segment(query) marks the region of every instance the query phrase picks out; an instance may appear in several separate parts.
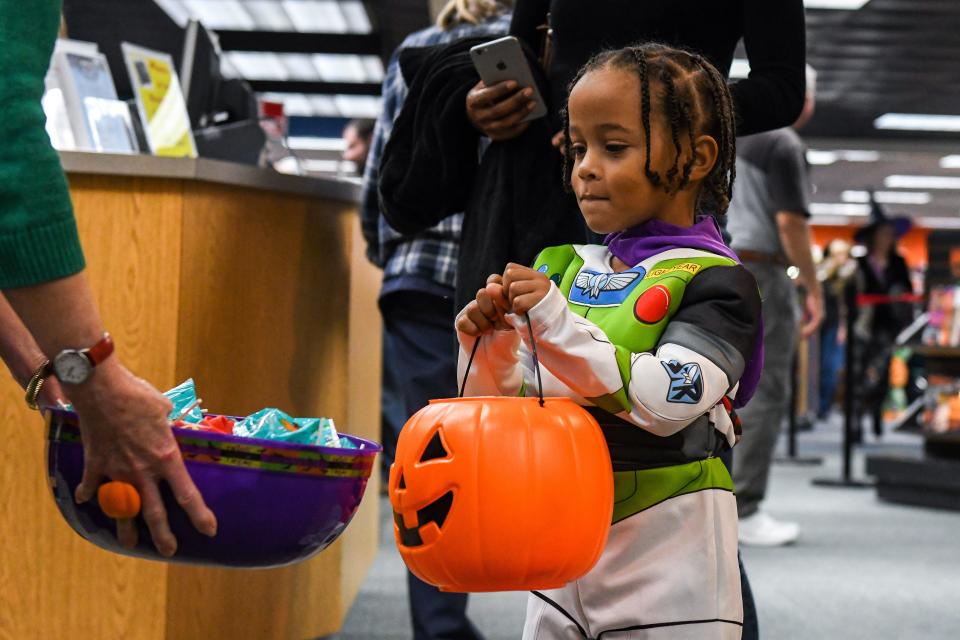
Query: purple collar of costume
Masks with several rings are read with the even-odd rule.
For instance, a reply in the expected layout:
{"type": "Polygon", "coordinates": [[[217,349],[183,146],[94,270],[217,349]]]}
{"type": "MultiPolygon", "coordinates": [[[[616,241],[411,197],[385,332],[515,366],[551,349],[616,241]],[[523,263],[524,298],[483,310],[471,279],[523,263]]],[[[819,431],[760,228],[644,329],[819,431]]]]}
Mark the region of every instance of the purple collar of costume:
{"type": "MultiPolygon", "coordinates": [[[[712,216],[702,216],[691,227],[682,227],[654,219],[628,229],[608,235],[604,242],[612,254],[626,264],[632,267],[657,254],[674,249],[696,249],[727,257],[741,263],[735,252],[725,244],[715,220],[712,216]]],[[[763,326],[760,318],[753,356],[746,365],[740,380],[740,386],[733,405],[738,408],[745,405],[753,395],[757,387],[763,366],[763,326]]]]}

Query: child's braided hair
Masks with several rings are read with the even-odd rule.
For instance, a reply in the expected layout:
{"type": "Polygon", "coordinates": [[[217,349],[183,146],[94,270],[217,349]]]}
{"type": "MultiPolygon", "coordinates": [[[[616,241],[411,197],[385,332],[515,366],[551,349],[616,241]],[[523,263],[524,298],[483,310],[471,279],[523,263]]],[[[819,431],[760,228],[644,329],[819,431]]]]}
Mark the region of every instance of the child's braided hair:
{"type": "MultiPolygon", "coordinates": [[[[681,138],[685,133],[692,149],[696,134],[703,133],[711,136],[716,140],[719,150],[716,164],[703,183],[697,206],[697,212],[724,215],[729,205],[735,174],[735,122],[732,102],[726,80],[719,71],[701,55],[662,44],[654,43],[601,52],[593,57],[578,73],[569,86],[568,94],[584,75],[592,71],[608,67],[633,71],[640,80],[641,118],[646,148],[645,174],[652,184],[663,187],[668,193],[675,193],[687,186],[693,163],[693,155],[680,167],[679,163],[683,149],[681,138]],[[650,117],[652,106],[651,81],[663,87],[663,99],[660,108],[670,126],[675,153],[672,167],[662,176],[650,167],[651,133],[650,117]]],[[[569,190],[574,160],[569,141],[569,116],[566,106],[562,113],[566,144],[564,152],[563,180],[569,190]]]]}

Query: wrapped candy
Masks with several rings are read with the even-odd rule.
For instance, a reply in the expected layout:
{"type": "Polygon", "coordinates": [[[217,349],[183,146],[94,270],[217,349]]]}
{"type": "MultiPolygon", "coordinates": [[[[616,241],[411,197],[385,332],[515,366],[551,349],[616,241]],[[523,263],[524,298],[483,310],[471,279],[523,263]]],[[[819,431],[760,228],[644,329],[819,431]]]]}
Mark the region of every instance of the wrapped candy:
{"type": "Polygon", "coordinates": [[[163,394],[171,401],[173,408],[169,416],[171,420],[180,421],[189,424],[200,424],[204,417],[199,405],[200,401],[197,397],[194,380],[191,378],[163,394]]]}

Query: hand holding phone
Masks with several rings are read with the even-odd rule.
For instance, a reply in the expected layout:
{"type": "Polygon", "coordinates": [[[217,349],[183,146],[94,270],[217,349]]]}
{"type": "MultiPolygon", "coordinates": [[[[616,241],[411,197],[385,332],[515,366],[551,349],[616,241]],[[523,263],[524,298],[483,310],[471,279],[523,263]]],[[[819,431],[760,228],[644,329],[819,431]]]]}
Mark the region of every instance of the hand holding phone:
{"type": "Polygon", "coordinates": [[[469,91],[466,102],[467,115],[475,127],[493,140],[511,139],[524,131],[531,120],[544,116],[547,112],[545,104],[538,90],[529,66],[516,37],[508,36],[471,48],[471,57],[482,81],[469,91]]]}

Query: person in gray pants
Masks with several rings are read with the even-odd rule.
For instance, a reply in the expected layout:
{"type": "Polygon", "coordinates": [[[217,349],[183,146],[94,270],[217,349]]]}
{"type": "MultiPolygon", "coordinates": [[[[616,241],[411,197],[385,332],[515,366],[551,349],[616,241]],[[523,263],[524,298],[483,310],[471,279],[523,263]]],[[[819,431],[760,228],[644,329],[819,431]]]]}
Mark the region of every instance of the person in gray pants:
{"type": "Polygon", "coordinates": [[[795,541],[799,535],[798,523],[777,521],[759,507],[765,497],[773,454],[781,426],[789,411],[789,382],[798,336],[807,337],[817,329],[823,317],[823,302],[812,256],[808,206],[811,191],[805,156],[805,146],[796,132],[813,114],[815,82],[813,70],[808,67],[806,100],[803,112],[793,126],[742,138],[737,141],[737,183],[729,209],[727,229],[732,237],[731,245],[757,280],[762,298],[765,364],[758,388],[751,402],[739,412],[743,427],[743,437],[734,455],[733,476],[737,494],[741,545],[780,546],[795,541]],[[798,268],[796,283],[804,290],[803,315],[800,308],[797,289],[788,272],[790,265],[798,268]]]}

